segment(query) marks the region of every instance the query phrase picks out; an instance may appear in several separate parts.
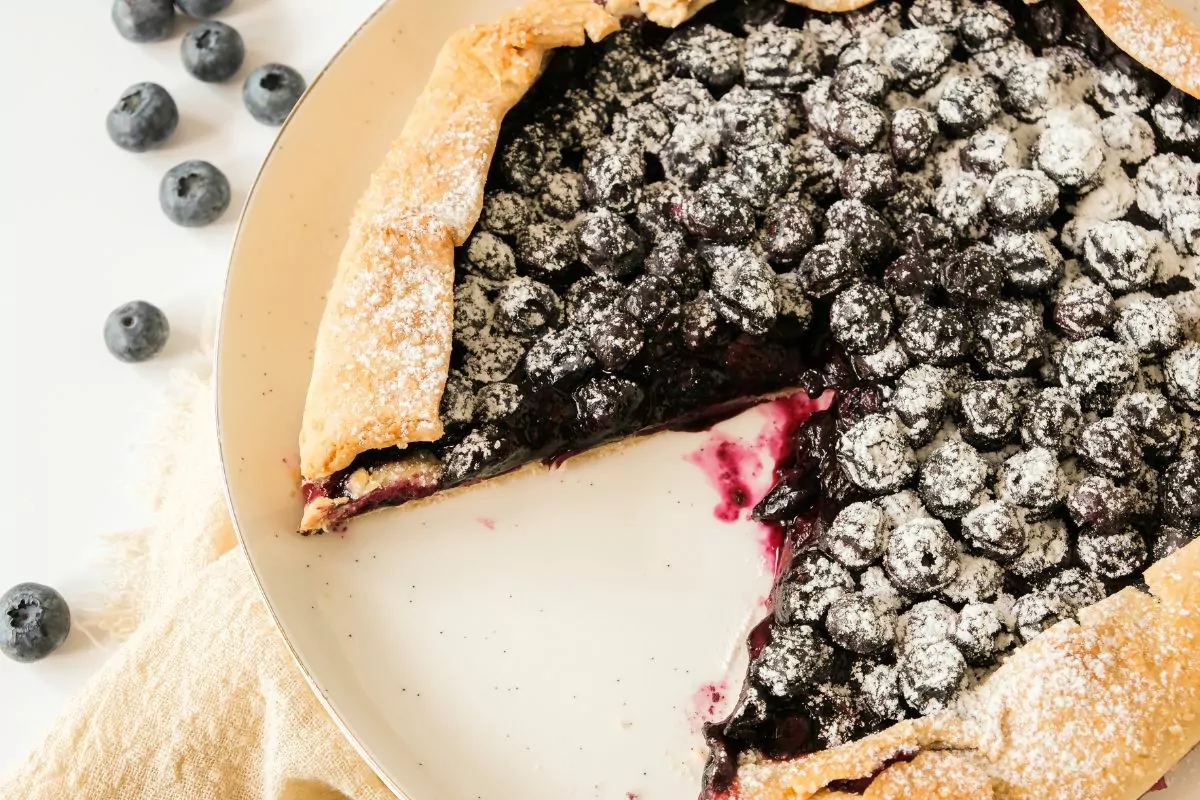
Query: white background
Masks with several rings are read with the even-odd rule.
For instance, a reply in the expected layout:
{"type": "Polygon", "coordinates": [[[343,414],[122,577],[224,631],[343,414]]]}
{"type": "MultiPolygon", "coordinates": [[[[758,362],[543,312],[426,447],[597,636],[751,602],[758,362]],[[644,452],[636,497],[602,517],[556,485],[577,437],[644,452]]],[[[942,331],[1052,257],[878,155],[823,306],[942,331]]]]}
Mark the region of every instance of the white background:
{"type": "MultiPolygon", "coordinates": [[[[172,40],[139,45],[120,38],[110,22],[108,0],[6,3],[0,30],[0,75],[4,81],[0,125],[0,592],[20,581],[44,582],[62,591],[83,626],[105,583],[103,535],[137,526],[146,520],[146,499],[136,496],[137,458],[171,371],[206,367],[198,347],[210,336],[238,212],[277,130],[255,122],[241,105],[240,86],[251,69],[273,60],[295,66],[310,82],[380,0],[237,0],[218,18],[241,31],[247,52],[244,68],[228,84],[206,84],[189,77],[179,62],[180,37],[192,21],[180,16],[172,40]],[[200,230],[175,227],[158,210],[157,191],[160,176],[175,163],[194,158],[210,160],[230,177],[233,204],[219,222],[200,230]],[[109,142],[104,115],[128,85],[151,80],[165,86],[180,106],[181,126],[163,148],[144,154],[127,153],[109,142]],[[120,364],[106,352],[101,333],[105,317],[117,304],[141,298],[159,305],[171,319],[172,339],[159,359],[143,365],[120,364]]],[[[92,645],[76,626],[63,650],[41,663],[26,666],[0,658],[0,775],[23,756],[110,652],[92,645]]]]}

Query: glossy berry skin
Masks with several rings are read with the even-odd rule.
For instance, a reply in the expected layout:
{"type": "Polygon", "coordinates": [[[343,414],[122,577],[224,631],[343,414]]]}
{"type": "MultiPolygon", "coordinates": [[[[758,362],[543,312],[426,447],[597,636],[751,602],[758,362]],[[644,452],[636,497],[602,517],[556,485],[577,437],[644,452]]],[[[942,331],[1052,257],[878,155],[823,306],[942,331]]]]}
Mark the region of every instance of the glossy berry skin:
{"type": "Polygon", "coordinates": [[[231,5],[232,0],[174,0],[180,11],[194,18],[206,18],[214,16],[227,8],[231,5]]]}
{"type": "Polygon", "coordinates": [[[157,84],[145,82],[132,85],[122,93],[121,97],[108,113],[106,120],[106,129],[113,142],[123,149],[133,152],[144,152],[166,141],[176,129],[179,121],[179,114],[175,102],[167,90],[157,84]]]}
{"type": "Polygon", "coordinates": [[[111,17],[115,27],[122,36],[131,41],[141,43],[161,41],[170,37],[174,29],[175,15],[175,8],[171,0],[114,0],[111,13],[111,17]]]}
{"type": "Polygon", "coordinates": [[[15,661],[26,663],[37,661],[51,654],[66,640],[71,624],[70,612],[67,603],[59,593],[50,587],[35,583],[22,583],[11,588],[0,597],[0,653],[15,661]]]}
{"type": "Polygon", "coordinates": [[[305,79],[294,69],[283,64],[272,63],[256,68],[247,78],[243,86],[243,101],[250,114],[261,123],[276,126],[281,125],[306,89],[305,79]]]}
{"type": "Polygon", "coordinates": [[[165,314],[155,306],[144,301],[134,301],[125,304],[112,311],[105,322],[104,339],[110,353],[120,360],[133,363],[145,361],[160,353],[169,338],[169,325],[165,314]]]}
{"type": "Polygon", "coordinates": [[[244,60],[245,50],[241,35],[232,27],[221,22],[211,21],[195,26],[185,35],[181,44],[181,55],[184,67],[194,77],[205,82],[222,82],[232,77],[240,68],[244,60]]]}
{"type": "Polygon", "coordinates": [[[160,184],[159,194],[160,206],[169,219],[179,225],[187,227],[200,227],[211,223],[222,215],[230,203],[230,186],[227,178],[220,170],[208,162],[194,160],[181,163],[167,172],[160,184]]]}

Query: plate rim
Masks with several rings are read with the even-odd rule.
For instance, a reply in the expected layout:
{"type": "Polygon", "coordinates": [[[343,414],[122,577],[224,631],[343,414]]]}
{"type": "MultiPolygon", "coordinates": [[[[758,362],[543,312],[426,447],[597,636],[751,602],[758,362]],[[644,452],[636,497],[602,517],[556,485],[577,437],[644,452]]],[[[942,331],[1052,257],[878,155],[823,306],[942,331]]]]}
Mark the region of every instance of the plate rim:
{"type": "Polygon", "coordinates": [[[279,149],[282,138],[313,90],[332,67],[361,36],[366,29],[387,10],[404,0],[384,0],[362,21],[309,82],[301,96],[282,124],[258,168],[239,213],[229,250],[218,313],[212,362],[213,366],[212,397],[223,494],[240,555],[248,567],[259,597],[265,607],[274,628],[308,687],[337,729],[387,789],[401,800],[415,800],[390,778],[362,741],[355,735],[321,689],[297,650],[268,596],[247,544],[232,496],[221,410],[221,362],[223,350],[229,345],[225,337],[234,263],[247,215],[268,165],[279,149]]]}

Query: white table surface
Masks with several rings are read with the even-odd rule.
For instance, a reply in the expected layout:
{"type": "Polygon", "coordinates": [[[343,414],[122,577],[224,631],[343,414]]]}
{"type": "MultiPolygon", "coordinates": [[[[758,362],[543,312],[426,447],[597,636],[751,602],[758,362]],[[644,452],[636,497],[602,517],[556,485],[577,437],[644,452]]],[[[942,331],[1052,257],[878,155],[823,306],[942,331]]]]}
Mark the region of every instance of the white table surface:
{"type": "MultiPolygon", "coordinates": [[[[110,23],[108,0],[6,3],[0,31],[0,73],[4,96],[0,124],[0,422],[0,592],[19,581],[40,581],[61,590],[83,624],[105,578],[103,538],[106,533],[135,527],[146,520],[145,499],[135,495],[136,456],[173,370],[205,368],[198,344],[210,335],[239,210],[277,130],[254,122],[242,105],[239,87],[250,70],[271,60],[293,65],[310,81],[381,0],[236,0],[219,18],[240,30],[247,48],[246,63],[233,81],[218,85],[200,83],[184,72],[179,59],[180,37],[190,22],[182,16],[171,41],[137,45],[121,38],[110,23]],[[209,160],[225,172],[232,184],[232,206],[219,222],[197,231],[174,226],[158,210],[157,191],[160,176],[175,163],[194,158],[209,160]],[[181,126],[163,148],[144,154],[126,153],[109,142],[104,115],[126,87],[141,80],[161,83],[174,97],[181,111],[181,126]],[[169,345],[155,361],[140,365],[121,364],[107,353],[101,335],[104,319],[115,306],[132,299],[147,299],[164,309],[173,328],[169,345]]],[[[0,775],[32,746],[111,651],[95,646],[76,628],[61,652],[38,664],[22,665],[1,658],[0,775]]]]}

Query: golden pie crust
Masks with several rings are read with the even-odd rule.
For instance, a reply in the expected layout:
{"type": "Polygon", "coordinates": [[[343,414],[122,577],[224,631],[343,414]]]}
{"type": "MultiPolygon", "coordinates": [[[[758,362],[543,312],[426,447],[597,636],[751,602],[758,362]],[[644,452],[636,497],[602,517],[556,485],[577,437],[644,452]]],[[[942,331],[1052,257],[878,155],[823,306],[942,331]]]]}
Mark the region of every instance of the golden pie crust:
{"type": "MultiPolygon", "coordinates": [[[[552,48],[599,40],[618,29],[620,17],[637,12],[664,26],[678,25],[713,0],[536,0],[499,20],[459,32],[443,47],[423,94],[355,210],[319,332],[300,440],[303,476],[315,481],[347,466],[363,451],[436,440],[443,432],[437,409],[447,375],[452,336],[453,249],[464,242],[480,214],[486,177],[504,114],[531,88],[552,48]]],[[[901,723],[859,741],[785,762],[744,762],[739,768],[735,793],[748,800],[1136,800],[1200,741],[1200,544],[1199,540],[1147,570],[1149,594],[1128,588],[1082,611],[1079,620],[1060,623],[1022,648],[945,713],[901,723]],[[829,787],[866,779],[870,782],[862,795],[829,787]]],[[[1123,33],[1161,3],[1145,0],[1138,10],[1119,0],[1082,0],[1117,44],[1130,45],[1123,33]]],[[[1153,57],[1133,52],[1183,90],[1196,94],[1198,40],[1168,14],[1166,31],[1186,44],[1186,70],[1174,71],[1153,57]]],[[[339,501],[320,497],[306,507],[304,528],[317,528],[339,501]]],[[[865,6],[870,0],[792,0],[821,11],[842,11],[865,6]]]]}

